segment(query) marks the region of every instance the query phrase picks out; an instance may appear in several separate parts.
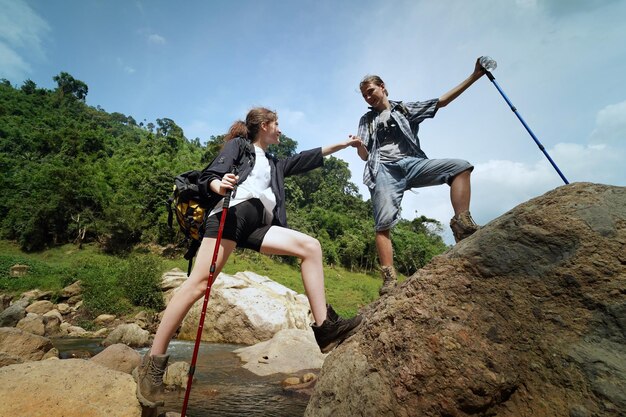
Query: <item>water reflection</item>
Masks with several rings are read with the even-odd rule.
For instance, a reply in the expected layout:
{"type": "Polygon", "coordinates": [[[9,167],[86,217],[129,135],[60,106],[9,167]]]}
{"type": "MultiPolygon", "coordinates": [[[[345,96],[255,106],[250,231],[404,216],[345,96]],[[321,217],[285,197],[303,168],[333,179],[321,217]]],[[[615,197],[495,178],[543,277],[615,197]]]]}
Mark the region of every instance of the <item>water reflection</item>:
{"type": "MultiPolygon", "coordinates": [[[[285,393],[280,384],[287,375],[281,374],[266,376],[258,376],[241,367],[241,361],[233,351],[242,346],[229,344],[213,344],[203,343],[200,347],[187,413],[188,417],[209,417],[213,416],[236,417],[244,416],[283,417],[294,417],[303,416],[308,399],[302,397],[285,393]]],[[[82,351],[87,350],[95,354],[103,349],[99,344],[101,340],[77,339],[58,339],[53,342],[59,350],[61,358],[80,357],[82,351]]],[[[183,361],[190,361],[193,351],[193,342],[183,341],[173,341],[169,347],[170,362],[183,361]]],[[[185,391],[181,390],[167,393],[163,410],[181,412],[185,391]]],[[[142,356],[147,349],[137,349],[142,356]]]]}

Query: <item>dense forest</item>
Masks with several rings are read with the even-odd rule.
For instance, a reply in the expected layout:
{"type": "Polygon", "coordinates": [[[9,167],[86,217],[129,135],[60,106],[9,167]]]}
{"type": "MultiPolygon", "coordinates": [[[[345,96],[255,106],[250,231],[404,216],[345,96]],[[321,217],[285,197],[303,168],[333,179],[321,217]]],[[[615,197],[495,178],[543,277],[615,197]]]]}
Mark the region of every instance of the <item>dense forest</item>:
{"type": "MultiPolygon", "coordinates": [[[[171,193],[174,175],[192,169],[202,169],[219,151],[224,135],[212,136],[203,144],[199,138],[189,141],[174,120],[163,118],[147,123],[138,123],[133,117],[86,105],[88,85],[64,72],[52,78],[58,86],[53,90],[40,88],[29,79],[19,87],[4,79],[0,81],[0,233],[2,238],[15,241],[26,251],[37,251],[51,246],[69,243],[97,242],[105,253],[126,254],[139,244],[182,245],[184,236],[168,227],[166,202],[171,193]]],[[[288,217],[291,227],[317,237],[323,246],[326,264],[341,265],[350,269],[369,270],[377,266],[370,201],[364,201],[355,184],[350,181],[350,172],[346,161],[330,156],[323,167],[304,175],[287,178],[288,217]]],[[[393,238],[397,268],[405,274],[411,274],[447,247],[439,235],[442,224],[422,216],[410,221],[404,220],[394,229],[393,238]]],[[[271,150],[278,157],[297,153],[297,141],[283,136],[280,144],[271,150]]]]}

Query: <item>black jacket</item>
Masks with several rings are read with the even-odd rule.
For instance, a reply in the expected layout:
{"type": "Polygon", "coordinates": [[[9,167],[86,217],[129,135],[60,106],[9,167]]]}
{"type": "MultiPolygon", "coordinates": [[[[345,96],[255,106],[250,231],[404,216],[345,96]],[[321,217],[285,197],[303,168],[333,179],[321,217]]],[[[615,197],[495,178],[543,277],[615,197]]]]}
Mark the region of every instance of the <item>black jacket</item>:
{"type": "MultiPolygon", "coordinates": [[[[226,173],[233,172],[233,168],[237,167],[237,175],[239,175],[239,184],[243,183],[251,172],[255,162],[255,154],[253,146],[248,140],[239,137],[228,141],[215,159],[202,173],[198,183],[201,193],[207,196],[210,201],[218,202],[222,197],[211,191],[209,184],[216,179],[220,180],[226,173]]],[[[271,188],[276,198],[276,206],[273,212],[273,225],[288,227],[286,214],[284,180],[287,176],[305,173],[323,165],[323,158],[321,148],[314,148],[283,159],[278,159],[267,153],[271,172],[271,188]]]]}

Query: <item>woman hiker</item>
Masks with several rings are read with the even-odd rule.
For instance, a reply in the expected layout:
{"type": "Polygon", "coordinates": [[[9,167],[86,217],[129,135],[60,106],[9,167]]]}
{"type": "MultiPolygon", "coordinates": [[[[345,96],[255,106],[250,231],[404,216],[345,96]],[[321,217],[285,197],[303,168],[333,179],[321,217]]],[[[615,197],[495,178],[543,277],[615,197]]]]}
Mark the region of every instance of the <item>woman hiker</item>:
{"type": "MultiPolygon", "coordinates": [[[[321,246],[315,238],[288,228],[286,217],[284,180],[286,176],[304,173],[322,165],[323,157],[350,146],[356,146],[358,140],[351,138],[345,142],[310,150],[279,160],[266,153],[269,145],[278,144],[280,135],[276,113],[265,108],[254,108],[248,112],[245,122],[237,121],[231,127],[225,138],[226,142],[219,155],[203,173],[199,183],[201,189],[206,193],[224,195],[238,184],[236,192],[231,199],[225,222],[214,275],[217,276],[236,247],[248,248],[269,255],[284,255],[295,256],[301,259],[301,275],[314,320],[312,327],[317,344],[323,353],[330,351],[355,331],[362,322],[361,316],[345,319],[337,315],[330,305],[326,305],[321,246]],[[238,167],[237,175],[232,173],[234,167],[238,167]]],[[[193,304],[205,294],[221,216],[222,204],[221,200],[208,215],[206,229],[193,270],[188,278],[168,304],[156,333],[151,349],[145,354],[140,365],[132,372],[137,384],[137,397],[144,406],[152,407],[162,404],[157,400],[162,391],[162,379],[168,360],[167,348],[171,339],[193,304]]]]}

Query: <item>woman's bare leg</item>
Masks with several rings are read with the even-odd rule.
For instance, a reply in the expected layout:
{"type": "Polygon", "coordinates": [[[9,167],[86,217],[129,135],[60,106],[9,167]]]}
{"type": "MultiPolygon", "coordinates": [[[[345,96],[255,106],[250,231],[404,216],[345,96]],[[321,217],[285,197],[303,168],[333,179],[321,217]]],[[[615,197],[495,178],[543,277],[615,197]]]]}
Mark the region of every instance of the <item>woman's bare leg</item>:
{"type": "Polygon", "coordinates": [[[326,304],[322,258],[322,251],[321,246],[318,240],[301,232],[277,226],[272,226],[266,234],[260,249],[260,253],[271,255],[284,255],[295,256],[301,259],[301,270],[302,278],[306,293],[316,324],[321,325],[326,318],[327,309],[326,304]]]}
{"type": "MultiPolygon", "coordinates": [[[[164,354],[167,350],[170,341],[176,331],[193,304],[205,294],[215,247],[216,239],[212,238],[204,238],[197,254],[196,261],[191,274],[189,277],[173,296],[167,306],[160,324],[158,328],[150,351],[151,355],[164,354]]],[[[226,240],[221,240],[214,275],[214,279],[218,276],[228,258],[237,245],[234,241],[226,240]]]]}

